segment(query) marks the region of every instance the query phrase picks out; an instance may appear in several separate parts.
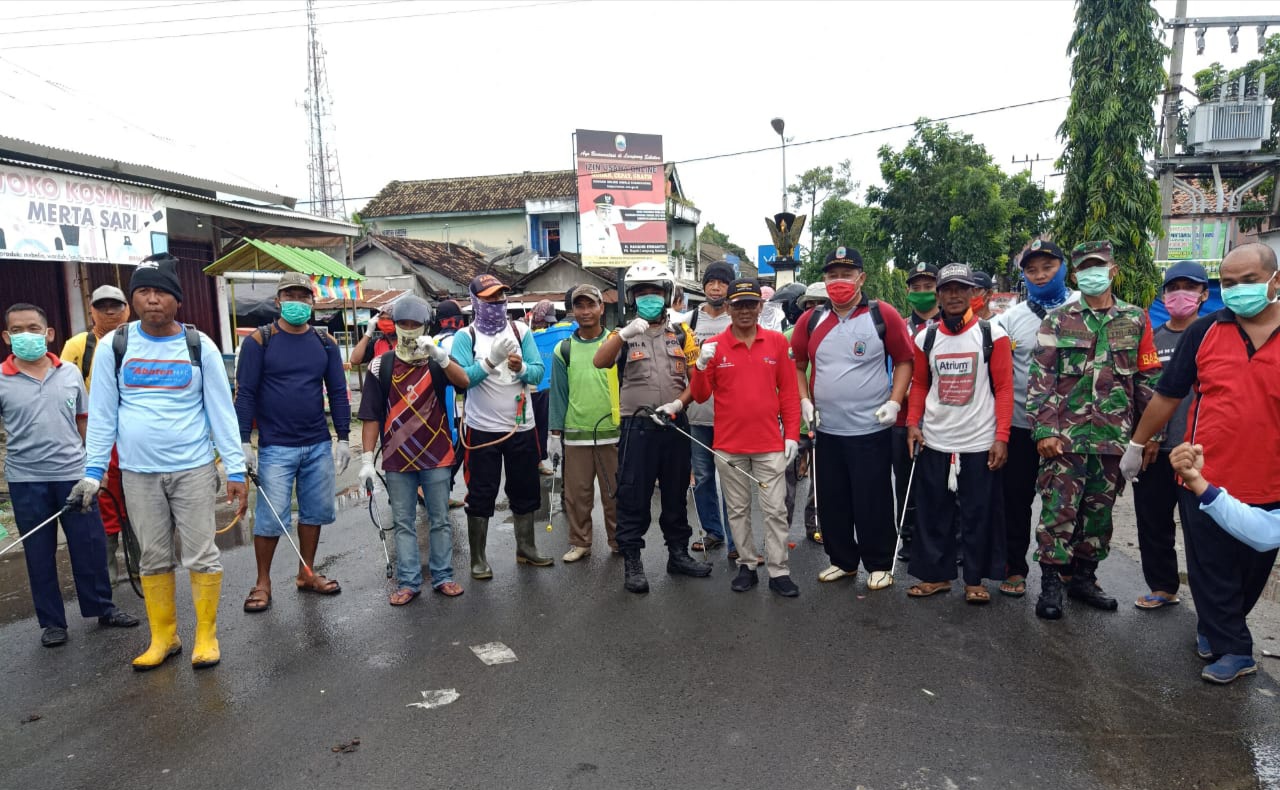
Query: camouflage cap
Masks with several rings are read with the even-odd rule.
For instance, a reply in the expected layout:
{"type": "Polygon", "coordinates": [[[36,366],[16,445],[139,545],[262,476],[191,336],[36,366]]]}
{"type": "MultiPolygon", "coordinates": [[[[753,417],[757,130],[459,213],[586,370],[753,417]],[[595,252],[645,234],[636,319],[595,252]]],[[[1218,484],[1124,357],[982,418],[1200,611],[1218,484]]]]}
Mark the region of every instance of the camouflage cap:
{"type": "Polygon", "coordinates": [[[1109,263],[1114,261],[1113,244],[1108,240],[1097,240],[1080,243],[1073,248],[1071,254],[1071,264],[1073,268],[1077,267],[1082,263],[1093,259],[1097,259],[1109,263]]]}

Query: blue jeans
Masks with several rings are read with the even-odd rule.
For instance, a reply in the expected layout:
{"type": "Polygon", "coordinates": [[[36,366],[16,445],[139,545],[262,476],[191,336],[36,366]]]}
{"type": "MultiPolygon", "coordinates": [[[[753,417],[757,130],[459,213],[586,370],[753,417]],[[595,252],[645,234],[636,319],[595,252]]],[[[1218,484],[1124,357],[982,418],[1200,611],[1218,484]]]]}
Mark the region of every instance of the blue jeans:
{"type": "MultiPolygon", "coordinates": [[[[80,611],[85,618],[109,615],[114,609],[106,561],[106,536],[96,503],[87,514],[72,509],[59,518],[66,538],[80,611]]],[[[22,545],[38,622],[42,628],[67,626],[56,566],[57,526],[57,522],[45,526],[22,545]]],[[[12,482],[9,487],[15,519],[20,534],[24,534],[60,510],[76,481],[12,482]]]]}
{"type": "Polygon", "coordinates": [[[270,445],[260,448],[258,456],[258,475],[263,489],[258,493],[254,514],[254,536],[279,537],[291,521],[291,505],[295,490],[298,504],[298,523],[318,526],[333,523],[336,518],[335,491],[335,473],[331,441],[326,441],[312,445],[297,447],[270,445]]]}
{"type": "MultiPolygon", "coordinates": [[[[733,551],[735,547],[731,532],[724,528],[728,523],[727,510],[717,491],[714,457],[710,452],[692,442],[692,466],[694,482],[694,503],[702,529],[710,537],[727,542],[729,551],[733,551]]],[[[714,426],[691,425],[690,432],[695,439],[709,446],[714,446],[714,426]]]]}
{"type": "Polygon", "coordinates": [[[419,591],[423,582],[416,524],[417,490],[422,487],[429,523],[429,552],[428,563],[431,579],[433,589],[453,580],[452,557],[452,532],[448,515],[451,470],[448,466],[432,469],[404,472],[386,472],[386,482],[394,523],[394,539],[396,550],[396,576],[399,587],[419,591]]]}

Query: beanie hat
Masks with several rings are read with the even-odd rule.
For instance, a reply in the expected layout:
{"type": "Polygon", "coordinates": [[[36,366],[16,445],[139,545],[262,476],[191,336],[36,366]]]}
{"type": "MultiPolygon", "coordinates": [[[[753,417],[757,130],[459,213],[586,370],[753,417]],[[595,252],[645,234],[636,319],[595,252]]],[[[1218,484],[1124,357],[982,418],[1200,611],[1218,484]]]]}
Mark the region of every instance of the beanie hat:
{"type": "Polygon", "coordinates": [[[439,302],[436,309],[436,319],[439,326],[443,329],[461,330],[465,325],[465,319],[458,304],[452,300],[447,299],[439,302]]]}
{"type": "Polygon", "coordinates": [[[178,302],[182,302],[183,296],[177,269],[179,259],[167,253],[161,253],[149,256],[139,263],[132,274],[129,284],[129,294],[131,300],[135,291],[141,288],[153,288],[164,291],[174,296],[178,302]]]}
{"type": "Polygon", "coordinates": [[[731,265],[724,261],[718,261],[709,265],[703,274],[702,279],[703,285],[712,280],[719,280],[729,284],[737,277],[731,265]]]}

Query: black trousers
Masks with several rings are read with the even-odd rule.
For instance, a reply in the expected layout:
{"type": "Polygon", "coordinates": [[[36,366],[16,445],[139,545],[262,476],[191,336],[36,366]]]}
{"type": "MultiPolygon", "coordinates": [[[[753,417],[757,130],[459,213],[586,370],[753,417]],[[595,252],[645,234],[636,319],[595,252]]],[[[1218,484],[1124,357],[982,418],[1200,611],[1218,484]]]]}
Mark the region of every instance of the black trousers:
{"type": "MultiPolygon", "coordinates": [[[[672,550],[686,551],[692,532],[687,513],[687,498],[691,473],[691,444],[688,438],[670,427],[659,426],[647,417],[624,417],[621,421],[618,480],[616,497],[617,519],[617,543],[620,550],[641,549],[645,546],[644,537],[651,523],[651,505],[655,484],[660,487],[660,505],[659,524],[665,544],[672,550]]],[[[689,432],[688,418],[681,413],[673,424],[684,431],[689,432]]]]}
{"type": "Polygon", "coordinates": [[[1007,462],[1000,472],[1002,478],[1001,489],[1002,494],[1006,568],[1003,577],[1026,576],[1029,570],[1028,559],[1031,540],[1036,525],[1032,522],[1032,507],[1038,495],[1037,484],[1040,460],[1030,429],[1013,426],[1011,430],[1007,451],[1007,462]]]}
{"type": "MultiPolygon", "coordinates": [[[[1175,507],[1181,511],[1178,485],[1170,461],[1170,452],[1161,450],[1153,462],[1133,484],[1133,495],[1143,576],[1149,589],[1173,594],[1178,591],[1180,584],[1177,556],[1175,551],[1176,525],[1173,515],[1175,507]]],[[[1182,522],[1186,523],[1186,514],[1182,513],[1182,522]]]]}
{"type": "Polygon", "coordinates": [[[895,426],[892,430],[892,464],[896,505],[895,524],[901,522],[903,542],[911,542],[917,519],[917,507],[914,494],[908,499],[908,484],[910,479],[911,459],[907,444],[907,428],[903,426],[895,426]]]}
{"type": "Polygon", "coordinates": [[[964,584],[972,586],[981,584],[983,578],[1002,579],[1005,567],[1003,522],[999,517],[1001,501],[1001,477],[999,472],[988,469],[988,452],[961,453],[956,492],[949,491],[948,480],[951,454],[925,448],[916,461],[914,493],[917,510],[917,522],[908,569],[912,575],[926,582],[952,581],[957,577],[957,520],[964,554],[964,584]]]}
{"type": "Polygon", "coordinates": [[[547,448],[549,412],[549,390],[540,390],[532,393],[532,402],[539,457],[538,461],[548,460],[547,448]]]}
{"type": "Polygon", "coordinates": [[[502,473],[506,474],[505,489],[513,514],[520,515],[536,512],[541,504],[540,478],[537,467],[539,461],[534,430],[518,431],[507,438],[491,446],[482,446],[501,438],[503,433],[481,431],[464,428],[466,443],[475,449],[466,450],[464,478],[468,489],[465,504],[466,515],[488,518],[494,516],[495,502],[502,473]]]}
{"type": "MultiPolygon", "coordinates": [[[[1197,631],[1207,639],[1213,652],[1221,654],[1253,655],[1253,642],[1246,619],[1266,586],[1278,551],[1258,552],[1221,529],[1209,516],[1199,509],[1197,496],[1184,488],[1178,495],[1184,516],[1183,531],[1187,552],[1189,583],[1193,592],[1198,619],[1197,631]]],[[[1280,502],[1260,506],[1269,510],[1280,508],[1280,502]]]]}
{"type": "Polygon", "coordinates": [[[896,541],[896,530],[893,521],[893,492],[891,476],[892,431],[887,428],[872,434],[848,437],[819,432],[816,437],[814,474],[817,486],[818,515],[823,534],[823,546],[832,563],[846,571],[856,571],[860,561],[868,571],[887,571],[891,568],[896,541]]]}

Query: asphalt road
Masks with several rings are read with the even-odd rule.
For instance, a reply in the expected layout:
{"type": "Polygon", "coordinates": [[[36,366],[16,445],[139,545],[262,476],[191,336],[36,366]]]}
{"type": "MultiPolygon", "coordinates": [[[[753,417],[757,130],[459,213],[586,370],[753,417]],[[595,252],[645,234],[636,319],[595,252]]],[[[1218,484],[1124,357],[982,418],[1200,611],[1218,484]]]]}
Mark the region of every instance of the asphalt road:
{"type": "MultiPolygon", "coordinates": [[[[558,557],[555,568],[516,567],[510,523],[500,513],[490,534],[491,583],[468,579],[464,514],[454,510],[455,567],[466,594],[453,600],[428,592],[404,609],[388,607],[381,549],[364,511],[351,510],[323,534],[320,569],[343,583],[340,597],[295,594],[285,545],[277,555],[274,608],[260,615],[239,611],[253,578],[251,551],[242,547],[225,553],[226,577],[220,624],[222,665],[196,674],[188,665],[193,618],[183,572],[179,584],[179,619],[187,652],[152,673],[135,674],[128,661],[146,646],[146,630],[102,630],[73,616],[69,645],[43,650],[33,618],[0,626],[1,788],[335,788],[358,787],[543,788],[789,787],[802,788],[1252,788],[1280,786],[1280,686],[1266,673],[1222,689],[1201,682],[1193,645],[1194,614],[1187,606],[1144,614],[1127,605],[1110,615],[1070,605],[1065,620],[1048,624],[1034,618],[1032,597],[970,608],[958,593],[921,600],[906,599],[904,570],[888,591],[868,593],[864,579],[819,585],[814,576],[827,563],[820,547],[801,541],[792,558],[802,597],[784,601],[761,586],[744,595],[730,592],[731,569],[721,554],[710,580],[667,577],[655,522],[645,556],[653,592],[644,597],[623,592],[620,559],[609,555],[598,527],[598,553],[572,566],[559,563],[568,535],[558,515],[554,533],[539,532],[540,547],[558,557]],[[514,652],[515,662],[487,666],[471,648],[498,641],[514,652]],[[439,707],[413,707],[439,700],[450,689],[457,699],[439,707]]],[[[1145,591],[1130,562],[1103,564],[1100,581],[1125,603],[1145,591]]],[[[118,600],[140,613],[141,603],[122,585],[118,600]]]]}

